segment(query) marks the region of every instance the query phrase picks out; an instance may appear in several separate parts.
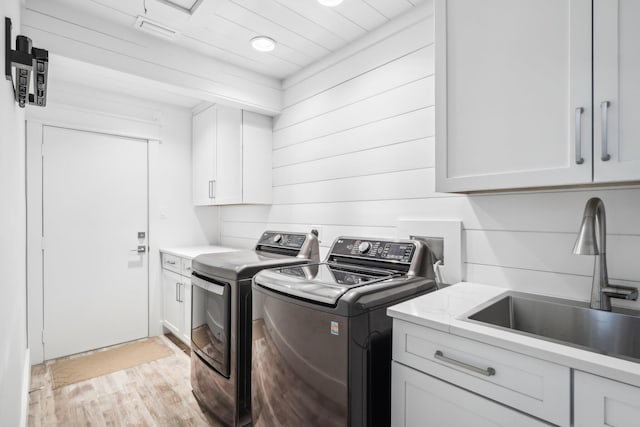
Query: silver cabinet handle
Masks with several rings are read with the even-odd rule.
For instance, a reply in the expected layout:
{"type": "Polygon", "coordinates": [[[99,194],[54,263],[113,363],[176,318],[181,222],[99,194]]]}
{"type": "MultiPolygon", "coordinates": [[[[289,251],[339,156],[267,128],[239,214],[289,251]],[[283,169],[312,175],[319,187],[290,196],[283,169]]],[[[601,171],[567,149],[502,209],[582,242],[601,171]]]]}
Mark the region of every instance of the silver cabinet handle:
{"type": "Polygon", "coordinates": [[[184,302],[184,286],[186,286],[182,283],[180,283],[179,288],[179,302],[184,302]]]}
{"type": "Polygon", "coordinates": [[[130,250],[131,252],[144,253],[146,252],[146,246],[142,245],[138,245],[136,249],[130,250]]]}
{"type": "Polygon", "coordinates": [[[170,265],[174,265],[177,263],[174,261],[168,260],[166,261],[165,262],[165,263],[170,265]]]}
{"type": "Polygon", "coordinates": [[[575,110],[575,162],[579,165],[584,163],[584,160],[581,154],[581,117],[584,110],[582,107],[577,107],[575,110]]]}
{"type": "Polygon", "coordinates": [[[214,199],[215,197],[215,180],[210,180],[209,183],[209,198],[214,199]]]}
{"type": "Polygon", "coordinates": [[[611,158],[608,152],[608,108],[610,105],[610,101],[603,101],[601,104],[601,144],[602,148],[601,155],[601,161],[607,161],[611,158]]]}
{"type": "Polygon", "coordinates": [[[180,301],[179,297],[180,289],[179,291],[180,283],[176,281],[175,294],[176,292],[175,299],[178,303],[180,301]]]}
{"type": "Polygon", "coordinates": [[[453,359],[444,355],[442,351],[438,350],[434,353],[434,358],[459,367],[469,370],[473,372],[487,376],[492,376],[496,374],[495,369],[491,367],[485,368],[479,368],[475,366],[453,359]]]}

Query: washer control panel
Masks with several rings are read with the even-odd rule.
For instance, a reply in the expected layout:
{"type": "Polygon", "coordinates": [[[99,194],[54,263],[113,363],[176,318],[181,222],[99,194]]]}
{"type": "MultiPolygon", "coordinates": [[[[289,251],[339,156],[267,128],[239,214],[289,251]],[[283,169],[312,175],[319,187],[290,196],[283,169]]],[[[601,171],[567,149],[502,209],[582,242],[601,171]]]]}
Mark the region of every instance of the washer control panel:
{"type": "Polygon", "coordinates": [[[257,245],[262,245],[275,246],[294,249],[300,249],[303,245],[307,236],[306,234],[302,233],[299,234],[295,233],[284,233],[267,231],[263,233],[257,245]]]}
{"type": "Polygon", "coordinates": [[[406,263],[411,263],[416,247],[416,243],[412,242],[405,242],[351,238],[345,238],[341,237],[336,240],[331,251],[331,255],[339,255],[384,261],[392,261],[406,263]]]}

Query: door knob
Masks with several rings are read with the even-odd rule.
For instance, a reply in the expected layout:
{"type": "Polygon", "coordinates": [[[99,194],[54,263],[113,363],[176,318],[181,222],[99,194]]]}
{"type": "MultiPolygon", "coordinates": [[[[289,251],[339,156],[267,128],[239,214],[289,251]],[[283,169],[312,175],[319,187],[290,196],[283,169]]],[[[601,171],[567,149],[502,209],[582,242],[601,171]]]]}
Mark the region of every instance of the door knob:
{"type": "Polygon", "coordinates": [[[140,245],[135,249],[131,250],[131,252],[144,253],[146,252],[146,246],[144,245],[140,245]]]}

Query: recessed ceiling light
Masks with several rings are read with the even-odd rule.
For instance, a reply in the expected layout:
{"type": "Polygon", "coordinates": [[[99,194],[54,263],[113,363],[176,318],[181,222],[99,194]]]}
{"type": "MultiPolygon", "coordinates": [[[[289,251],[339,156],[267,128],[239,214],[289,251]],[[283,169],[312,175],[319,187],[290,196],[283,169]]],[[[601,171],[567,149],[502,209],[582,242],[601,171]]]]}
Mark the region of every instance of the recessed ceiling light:
{"type": "Polygon", "coordinates": [[[321,5],[329,7],[333,7],[337,6],[342,3],[343,0],[318,0],[318,1],[321,5]]]}
{"type": "Polygon", "coordinates": [[[268,52],[274,50],[276,43],[273,39],[265,36],[258,36],[251,39],[251,44],[253,48],[259,51],[264,52],[268,52]]]}

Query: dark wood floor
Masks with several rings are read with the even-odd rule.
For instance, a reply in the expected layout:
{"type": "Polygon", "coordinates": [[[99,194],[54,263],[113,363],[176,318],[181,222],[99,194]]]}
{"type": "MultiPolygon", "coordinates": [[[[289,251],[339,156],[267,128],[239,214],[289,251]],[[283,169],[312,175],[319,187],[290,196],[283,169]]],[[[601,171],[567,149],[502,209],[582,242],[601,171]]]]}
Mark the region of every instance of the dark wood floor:
{"type": "Polygon", "coordinates": [[[63,426],[67,427],[84,426],[220,426],[211,416],[200,408],[192,394],[189,375],[190,365],[189,356],[163,335],[161,340],[174,351],[173,355],[135,367],[52,390],[49,369],[50,362],[33,366],[29,406],[29,426],[41,426],[46,427],[63,426]]]}

